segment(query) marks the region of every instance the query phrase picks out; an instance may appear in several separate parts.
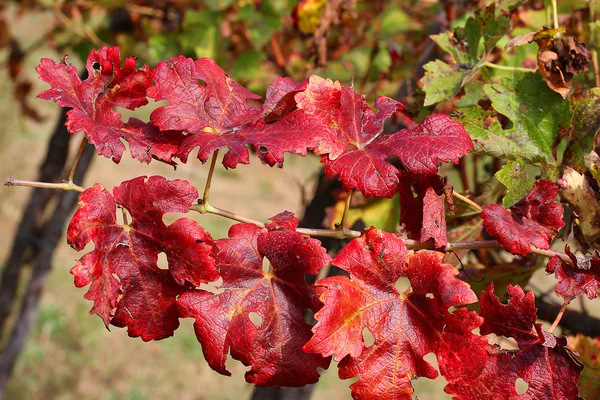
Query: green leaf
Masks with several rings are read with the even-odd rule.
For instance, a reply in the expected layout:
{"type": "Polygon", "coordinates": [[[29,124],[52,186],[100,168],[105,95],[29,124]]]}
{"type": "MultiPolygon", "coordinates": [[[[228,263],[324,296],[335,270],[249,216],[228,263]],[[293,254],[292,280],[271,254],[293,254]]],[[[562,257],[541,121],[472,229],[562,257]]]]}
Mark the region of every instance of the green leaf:
{"type": "Polygon", "coordinates": [[[484,41],[484,46],[486,51],[491,51],[498,42],[510,29],[510,18],[506,17],[503,13],[498,13],[494,4],[493,4],[478,12],[477,18],[482,30],[484,41]]]}
{"type": "Polygon", "coordinates": [[[264,73],[259,67],[266,57],[265,53],[258,51],[250,51],[239,54],[239,55],[234,62],[234,66],[232,75],[236,80],[243,81],[247,81],[260,76],[264,73]]]}
{"type": "Polygon", "coordinates": [[[495,110],[505,116],[512,122],[512,126],[504,131],[496,121],[489,133],[475,132],[475,139],[491,139],[493,146],[489,154],[499,156],[504,153],[504,158],[515,159],[520,156],[526,161],[533,163],[544,163],[551,164],[555,163],[553,152],[560,126],[567,126],[571,119],[570,103],[558,94],[549,89],[539,73],[519,73],[510,78],[503,78],[499,84],[489,84],[484,86],[484,91],[490,99],[495,110]],[[503,143],[497,143],[498,135],[502,140],[500,142],[510,141],[510,148],[504,149],[497,147],[503,143]]]}
{"type": "Polygon", "coordinates": [[[494,176],[507,188],[507,192],[503,200],[503,206],[507,208],[513,205],[517,202],[531,190],[534,184],[535,180],[534,178],[529,176],[526,163],[521,159],[514,161],[508,161],[494,176]]]}
{"type": "Polygon", "coordinates": [[[531,163],[539,163],[548,161],[544,153],[535,145],[530,140],[521,130],[511,129],[504,130],[498,121],[494,112],[489,110],[484,110],[477,105],[470,108],[463,108],[456,110],[454,118],[458,121],[462,123],[474,142],[474,153],[490,155],[496,157],[515,160],[520,157],[525,160],[531,163]]]}
{"type": "Polygon", "coordinates": [[[456,107],[468,107],[476,105],[480,99],[484,98],[485,94],[483,90],[484,83],[480,81],[474,81],[465,86],[465,94],[459,99],[454,102],[456,107]]]}
{"type": "Polygon", "coordinates": [[[563,164],[576,167],[583,169],[584,165],[583,157],[591,152],[594,148],[594,141],[600,129],[600,88],[593,88],[584,93],[577,93],[571,98],[572,110],[572,135],[565,151],[563,160],[563,164]]]}
{"type": "Polygon", "coordinates": [[[453,31],[446,31],[440,34],[430,36],[433,41],[440,46],[441,49],[450,54],[452,58],[455,63],[464,64],[469,63],[470,61],[469,55],[466,50],[465,42],[460,40],[453,31]]]}
{"type": "Polygon", "coordinates": [[[464,77],[468,74],[468,70],[461,70],[457,63],[452,67],[440,60],[427,63],[424,67],[426,73],[421,81],[423,84],[423,89],[426,94],[424,105],[427,106],[454,97],[460,91],[464,77]]]}

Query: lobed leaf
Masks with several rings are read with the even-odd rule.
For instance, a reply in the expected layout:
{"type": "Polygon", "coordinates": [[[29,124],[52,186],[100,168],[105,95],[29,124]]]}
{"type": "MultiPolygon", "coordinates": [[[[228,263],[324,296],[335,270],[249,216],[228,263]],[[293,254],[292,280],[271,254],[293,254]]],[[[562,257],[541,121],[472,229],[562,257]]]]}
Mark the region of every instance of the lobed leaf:
{"type": "Polygon", "coordinates": [[[90,284],[89,290],[84,297],[95,302],[90,313],[99,315],[107,326],[111,324],[121,327],[127,326],[129,336],[140,337],[145,341],[162,339],[171,336],[179,324],[175,298],[189,287],[219,279],[212,255],[213,240],[196,222],[186,219],[180,219],[167,227],[161,219],[166,212],[186,212],[198,196],[197,192],[188,182],[179,180],[169,181],[162,177],[154,176],[149,178],[140,177],[124,182],[110,193],[98,183],[81,195],[80,206],[69,225],[67,233],[68,244],[80,252],[91,240],[96,248],[81,258],[71,271],[79,288],[90,284]],[[128,211],[132,219],[129,223],[118,224],[116,216],[118,206],[128,211]],[[158,255],[161,251],[165,253],[168,261],[168,271],[158,267],[158,255]]]}
{"type": "Polygon", "coordinates": [[[150,124],[145,124],[133,118],[126,123],[122,122],[120,114],[113,109],[117,106],[132,110],[147,104],[146,91],[151,85],[149,67],[136,68],[136,58],[128,57],[122,67],[119,47],[104,47],[99,50],[91,50],[86,63],[88,78],[82,81],[73,65],[66,65],[66,57],[60,63],[44,58],[36,68],[41,80],[50,84],[51,88],[42,92],[38,97],[48,100],[52,99],[62,106],[73,108],[68,113],[66,125],[71,134],[81,131],[96,148],[99,154],[112,159],[116,164],[120,161],[125,148],[121,138],[130,143],[132,157],[147,163],[153,158],[172,164],[172,159],[183,138],[179,132],[168,131],[160,132],[150,124]]]}
{"type": "Polygon", "coordinates": [[[310,325],[303,319],[306,309],[316,310],[317,304],[310,288],[305,282],[305,274],[316,275],[319,269],[331,260],[318,240],[296,232],[297,220],[286,213],[272,218],[271,231],[248,224],[238,224],[231,227],[228,238],[217,240],[214,256],[222,278],[224,292],[215,294],[202,290],[189,291],[181,295],[178,301],[180,316],[195,318],[194,328],[207,362],[216,371],[225,375],[230,375],[225,365],[228,353],[251,368],[246,374],[246,381],[261,386],[300,386],[316,382],[320,376],[317,368],[328,368],[329,360],[318,355],[303,353],[302,346],[310,337],[310,325]],[[260,323],[252,323],[249,313],[257,313],[260,317],[260,323]],[[268,261],[271,265],[268,272],[263,271],[263,263],[268,261]]]}
{"type": "Polygon", "coordinates": [[[481,215],[485,230],[491,235],[497,237],[499,243],[510,253],[523,256],[529,253],[532,245],[542,249],[548,249],[553,238],[564,225],[563,216],[564,211],[562,207],[555,199],[559,188],[551,181],[545,180],[536,181],[534,188],[518,202],[507,210],[497,204],[492,204],[484,207],[481,215]]]}
{"type": "Polygon", "coordinates": [[[403,241],[391,234],[370,228],[361,237],[350,242],[336,257],[332,263],[348,272],[350,277],[329,277],[315,283],[322,290],[320,298],[325,305],[315,316],[319,323],[313,328],[314,335],[304,347],[305,351],[319,353],[325,356],[333,355],[335,361],[339,361],[339,376],[344,379],[358,376],[359,380],[350,386],[355,399],[410,399],[413,391],[410,381],[418,376],[434,378],[438,375],[433,367],[423,360],[423,356],[446,345],[440,339],[451,306],[473,303],[478,300],[467,284],[455,278],[459,271],[441,262],[443,254],[430,251],[411,252],[407,253],[403,241]],[[411,283],[411,289],[401,294],[395,287],[396,280],[405,275],[411,283]],[[363,341],[363,329],[368,329],[375,338],[374,344],[367,347],[363,341]]]}

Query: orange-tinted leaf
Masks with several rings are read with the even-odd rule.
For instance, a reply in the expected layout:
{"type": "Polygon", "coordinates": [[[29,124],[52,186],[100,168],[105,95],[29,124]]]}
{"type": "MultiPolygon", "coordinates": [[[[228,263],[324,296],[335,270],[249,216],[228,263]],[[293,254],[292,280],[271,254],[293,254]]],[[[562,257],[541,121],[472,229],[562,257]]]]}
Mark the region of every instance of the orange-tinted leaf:
{"type": "Polygon", "coordinates": [[[430,251],[423,251],[407,254],[402,240],[393,235],[371,228],[344,248],[334,260],[333,264],[347,271],[351,277],[333,277],[320,280],[316,284],[322,291],[320,298],[324,304],[323,309],[316,314],[318,323],[313,329],[314,335],[304,347],[306,351],[330,355],[339,361],[340,375],[343,379],[359,376],[359,381],[351,385],[354,399],[410,399],[413,391],[410,381],[417,376],[434,378],[438,375],[433,367],[423,360],[423,356],[444,346],[439,340],[449,313],[449,306],[472,303],[478,300],[467,284],[456,278],[458,271],[449,265],[441,264],[443,254],[430,251]],[[401,276],[407,276],[412,288],[401,294],[394,285],[401,276]],[[366,327],[375,337],[375,343],[367,348],[363,341],[363,331],[366,327]]]}

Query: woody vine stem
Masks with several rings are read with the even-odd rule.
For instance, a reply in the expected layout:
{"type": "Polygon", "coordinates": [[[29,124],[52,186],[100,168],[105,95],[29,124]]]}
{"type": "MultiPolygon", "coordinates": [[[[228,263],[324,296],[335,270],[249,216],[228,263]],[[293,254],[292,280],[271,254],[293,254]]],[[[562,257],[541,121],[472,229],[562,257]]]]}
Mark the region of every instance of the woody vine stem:
{"type": "MultiPolygon", "coordinates": [[[[209,213],[243,223],[253,224],[260,228],[265,228],[265,223],[211,205],[208,201],[208,197],[218,155],[218,150],[213,153],[205,187],[203,197],[197,201],[198,204],[190,207],[190,211],[195,211],[201,214],[209,213]]],[[[448,252],[458,250],[489,249],[503,249],[498,241],[494,240],[467,241],[461,242],[450,242],[442,249],[435,247],[433,243],[403,238],[406,247],[410,249],[423,249],[444,250],[448,252]]],[[[313,237],[326,237],[340,239],[358,238],[362,232],[346,228],[346,223],[352,192],[348,192],[342,219],[340,223],[336,224],[336,229],[321,229],[297,228],[296,231],[313,237]]],[[[52,183],[20,180],[10,177],[5,181],[4,186],[16,186],[33,187],[71,191],[83,192],[87,189],[75,184],[70,179],[61,183],[52,183]]],[[[541,249],[531,246],[531,253],[547,257],[558,256],[567,263],[571,263],[570,258],[564,253],[558,251],[541,249]]],[[[479,212],[482,210],[481,206],[459,193],[453,192],[454,197],[464,202],[479,212]]],[[[81,145],[78,154],[87,142],[84,140],[81,145]]],[[[79,158],[77,156],[72,169],[73,171],[79,158]]]]}

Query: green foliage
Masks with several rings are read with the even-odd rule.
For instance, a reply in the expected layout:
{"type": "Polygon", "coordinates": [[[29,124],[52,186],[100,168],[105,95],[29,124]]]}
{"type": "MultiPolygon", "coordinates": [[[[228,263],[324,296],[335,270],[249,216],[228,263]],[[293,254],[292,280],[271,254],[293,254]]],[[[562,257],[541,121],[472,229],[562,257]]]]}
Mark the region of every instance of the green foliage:
{"type": "Polygon", "coordinates": [[[442,61],[436,60],[425,65],[426,74],[422,80],[424,90],[426,94],[424,105],[426,106],[434,104],[438,102],[452,98],[459,92],[463,84],[463,81],[469,70],[461,70],[459,65],[450,66],[442,61]]]}
{"type": "Polygon", "coordinates": [[[503,206],[507,208],[513,205],[529,192],[532,189],[535,179],[529,176],[526,163],[522,159],[514,160],[509,160],[494,176],[507,188],[507,192],[503,200],[503,206]]]}

